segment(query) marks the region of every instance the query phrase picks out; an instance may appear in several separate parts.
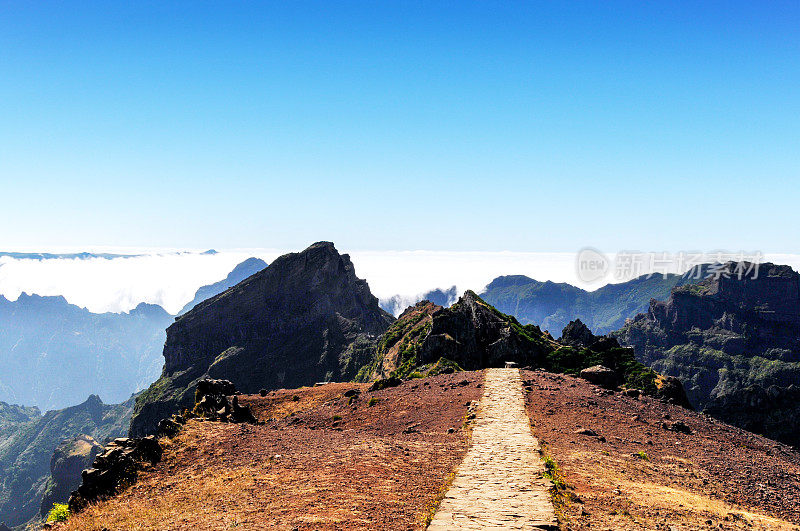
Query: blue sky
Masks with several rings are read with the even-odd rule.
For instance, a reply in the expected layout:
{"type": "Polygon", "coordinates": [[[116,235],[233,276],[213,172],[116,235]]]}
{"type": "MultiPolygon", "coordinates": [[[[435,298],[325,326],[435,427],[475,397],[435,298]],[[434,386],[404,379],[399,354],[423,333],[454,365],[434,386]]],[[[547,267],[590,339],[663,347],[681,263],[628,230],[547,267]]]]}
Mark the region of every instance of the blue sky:
{"type": "Polygon", "coordinates": [[[342,249],[570,251],[589,245],[606,250],[741,249],[796,253],[800,208],[800,5],[796,2],[549,2],[545,3],[457,2],[139,2],[125,4],[82,2],[0,2],[0,244],[3,248],[114,245],[207,248],[263,247],[300,249],[315,240],[333,240],[342,249]]]}

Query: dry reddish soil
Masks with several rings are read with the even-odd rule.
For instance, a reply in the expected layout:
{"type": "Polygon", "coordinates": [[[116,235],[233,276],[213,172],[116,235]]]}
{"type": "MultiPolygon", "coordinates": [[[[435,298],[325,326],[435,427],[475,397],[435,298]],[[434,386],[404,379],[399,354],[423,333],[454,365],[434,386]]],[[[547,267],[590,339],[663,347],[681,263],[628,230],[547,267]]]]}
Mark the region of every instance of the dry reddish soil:
{"type": "MultiPolygon", "coordinates": [[[[111,500],[95,505],[58,528],[80,530],[183,529],[421,529],[437,505],[468,446],[467,402],[481,398],[483,376],[478,372],[438,376],[371,393],[365,384],[334,384],[241,397],[241,403],[250,405],[264,425],[242,425],[192,421],[174,440],[167,440],[163,462],[142,473],[139,482],[111,500]],[[353,388],[361,392],[353,399],[343,395],[353,388]]],[[[534,430],[568,486],[554,496],[561,529],[664,529],[800,529],[800,454],[790,448],[684,409],[644,397],[636,398],[600,389],[578,378],[523,370],[528,410],[534,430]],[[678,421],[690,426],[690,434],[663,429],[678,421]],[[589,429],[597,435],[577,433],[589,429]]]]}
{"type": "Polygon", "coordinates": [[[647,398],[634,399],[617,392],[609,394],[581,379],[541,372],[523,371],[523,379],[528,386],[527,405],[535,433],[546,446],[547,453],[557,461],[567,483],[573,487],[559,497],[562,529],[800,529],[800,454],[787,446],[713,420],[703,415],[647,398]],[[662,423],[669,425],[678,420],[691,428],[690,435],[664,430],[662,423]],[[583,429],[593,430],[597,436],[576,433],[583,429]]]}
{"type": "Polygon", "coordinates": [[[119,495],[73,516],[58,529],[90,530],[171,529],[422,529],[446,488],[454,467],[462,460],[468,446],[467,403],[482,396],[482,372],[470,372],[409,381],[400,386],[370,393],[364,384],[330,384],[318,387],[276,391],[264,396],[241,396],[240,403],[250,405],[263,426],[191,421],[175,439],[163,441],[166,447],[163,462],[141,473],[138,482],[119,495]],[[344,397],[345,392],[354,389],[361,391],[355,398],[344,397]]]}

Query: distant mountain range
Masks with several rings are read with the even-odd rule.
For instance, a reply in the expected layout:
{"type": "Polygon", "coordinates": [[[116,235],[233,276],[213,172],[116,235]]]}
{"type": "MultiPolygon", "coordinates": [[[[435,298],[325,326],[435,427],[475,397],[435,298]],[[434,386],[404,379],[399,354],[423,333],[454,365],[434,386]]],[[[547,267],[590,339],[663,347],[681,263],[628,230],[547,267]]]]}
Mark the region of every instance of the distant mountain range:
{"type": "Polygon", "coordinates": [[[550,332],[554,337],[558,337],[565,326],[571,321],[579,319],[596,334],[606,334],[623,326],[626,320],[646,311],[651,299],[664,300],[675,286],[700,281],[689,275],[656,275],[642,276],[626,282],[606,285],[592,292],[565,283],[541,282],[522,275],[502,276],[493,280],[480,295],[487,302],[503,312],[515,316],[522,324],[535,324],[550,332]]]}
{"type": "MultiPolygon", "coordinates": [[[[111,403],[123,401],[133,393],[146,387],[158,377],[163,361],[161,354],[166,336],[165,330],[175,318],[159,306],[142,303],[128,313],[94,313],[67,302],[65,298],[23,294],[14,302],[0,297],[0,401],[38,407],[42,410],[66,407],[79,402],[89,393],[98,394],[111,403]]],[[[262,259],[250,258],[236,266],[226,278],[214,284],[200,288],[193,299],[180,313],[184,313],[192,307],[238,283],[268,265],[262,259]]]]}
{"type": "Polygon", "coordinates": [[[95,314],[67,302],[64,298],[22,294],[15,302],[0,298],[0,401],[37,406],[43,410],[65,407],[80,402],[90,393],[100,394],[109,402],[122,402],[135,391],[144,387],[156,377],[161,365],[160,352],[165,336],[164,330],[174,319],[162,307],[142,303],[128,313],[113,313],[95,314]]]}
{"type": "MultiPolygon", "coordinates": [[[[651,299],[664,300],[674,287],[700,281],[689,275],[644,275],[626,282],[606,285],[595,291],[587,291],[569,284],[535,280],[523,275],[512,275],[496,277],[480,294],[481,298],[504,313],[515,316],[522,324],[534,324],[550,332],[556,339],[569,322],[579,319],[597,334],[606,334],[623,326],[626,320],[646,311],[651,299]]],[[[397,317],[407,308],[425,299],[445,308],[456,302],[460,294],[454,286],[448,289],[437,289],[415,296],[405,296],[397,295],[380,301],[381,307],[397,317]]]]}

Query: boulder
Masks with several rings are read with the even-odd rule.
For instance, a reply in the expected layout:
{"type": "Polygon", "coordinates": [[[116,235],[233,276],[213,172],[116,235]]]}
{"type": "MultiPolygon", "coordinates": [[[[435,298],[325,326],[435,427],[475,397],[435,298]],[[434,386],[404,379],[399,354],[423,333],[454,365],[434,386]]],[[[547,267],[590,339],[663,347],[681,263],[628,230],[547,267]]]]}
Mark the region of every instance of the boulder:
{"type": "Polygon", "coordinates": [[[395,387],[401,385],[403,381],[399,378],[394,376],[390,376],[389,378],[381,379],[376,380],[370,387],[368,391],[372,392],[380,390],[391,387],[395,387]]]}
{"type": "Polygon", "coordinates": [[[615,388],[618,384],[620,379],[618,374],[613,370],[601,365],[596,365],[580,371],[580,377],[596,385],[610,389],[615,388]]]}

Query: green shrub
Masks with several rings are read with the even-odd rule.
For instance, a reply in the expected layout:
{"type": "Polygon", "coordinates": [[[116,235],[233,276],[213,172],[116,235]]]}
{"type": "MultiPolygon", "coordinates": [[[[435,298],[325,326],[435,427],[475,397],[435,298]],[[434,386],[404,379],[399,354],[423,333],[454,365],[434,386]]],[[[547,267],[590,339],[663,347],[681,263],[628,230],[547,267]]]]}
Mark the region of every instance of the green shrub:
{"type": "Polygon", "coordinates": [[[378,403],[378,398],[372,396],[368,402],[368,406],[371,407],[378,403]]]}
{"type": "Polygon", "coordinates": [[[557,491],[565,489],[566,485],[563,474],[559,467],[558,462],[546,453],[543,458],[545,469],[543,476],[551,481],[557,491]]]}
{"type": "Polygon", "coordinates": [[[650,459],[647,453],[642,450],[640,450],[634,454],[634,456],[640,459],[645,461],[649,461],[650,459]]]}
{"type": "Polygon", "coordinates": [[[337,414],[338,415],[333,415],[332,419],[333,419],[334,422],[342,420],[342,416],[337,414]]]}
{"type": "Polygon", "coordinates": [[[50,511],[47,516],[47,522],[62,522],[66,521],[69,515],[69,509],[67,504],[55,503],[50,511]]]}
{"type": "Polygon", "coordinates": [[[418,379],[423,378],[423,375],[419,372],[415,371],[410,374],[409,373],[408,379],[418,379]]]}

